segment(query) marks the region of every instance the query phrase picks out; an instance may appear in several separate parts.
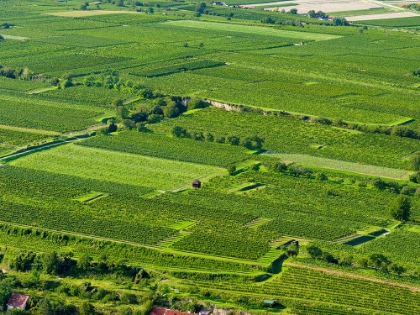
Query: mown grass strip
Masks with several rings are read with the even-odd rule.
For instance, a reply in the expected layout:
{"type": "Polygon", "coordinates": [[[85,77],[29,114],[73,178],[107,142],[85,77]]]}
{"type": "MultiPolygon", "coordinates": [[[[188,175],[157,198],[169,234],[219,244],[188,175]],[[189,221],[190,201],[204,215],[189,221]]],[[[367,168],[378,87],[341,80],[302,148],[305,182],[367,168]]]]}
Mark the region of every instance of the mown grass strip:
{"type": "Polygon", "coordinates": [[[325,34],[313,33],[308,33],[293,31],[274,29],[276,28],[261,27],[244,25],[240,25],[225,23],[205,22],[189,20],[183,20],[181,21],[174,21],[164,22],[167,24],[175,26],[195,28],[210,30],[224,31],[229,32],[235,32],[251,34],[256,34],[268,36],[272,36],[289,38],[305,40],[312,40],[319,41],[335,39],[340,38],[341,36],[325,34]]]}
{"type": "Polygon", "coordinates": [[[313,166],[323,168],[355,173],[360,174],[378,177],[394,179],[399,180],[407,179],[410,173],[405,170],[395,169],[370,165],[366,165],[355,163],[338,160],[329,159],[307,155],[299,154],[273,153],[264,153],[264,156],[266,156],[283,160],[291,161],[308,166],[313,166]]]}

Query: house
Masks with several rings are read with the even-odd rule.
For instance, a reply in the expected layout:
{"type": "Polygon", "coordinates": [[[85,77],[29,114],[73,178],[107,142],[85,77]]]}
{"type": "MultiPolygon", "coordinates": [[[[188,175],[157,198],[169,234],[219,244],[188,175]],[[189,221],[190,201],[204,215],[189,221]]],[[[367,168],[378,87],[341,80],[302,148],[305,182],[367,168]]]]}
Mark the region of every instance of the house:
{"type": "Polygon", "coordinates": [[[192,187],[197,188],[201,188],[201,182],[197,179],[193,181],[192,186],[192,187]]]}
{"type": "Polygon", "coordinates": [[[213,3],[213,5],[224,6],[229,6],[224,2],[217,1],[213,3]]]}
{"type": "Polygon", "coordinates": [[[156,307],[153,307],[150,313],[150,315],[199,315],[199,314],[187,312],[183,312],[174,310],[154,306],[156,307]]]}
{"type": "Polygon", "coordinates": [[[29,296],[24,295],[20,294],[12,293],[12,294],[7,303],[7,309],[15,309],[13,308],[24,310],[26,307],[29,296]]]}

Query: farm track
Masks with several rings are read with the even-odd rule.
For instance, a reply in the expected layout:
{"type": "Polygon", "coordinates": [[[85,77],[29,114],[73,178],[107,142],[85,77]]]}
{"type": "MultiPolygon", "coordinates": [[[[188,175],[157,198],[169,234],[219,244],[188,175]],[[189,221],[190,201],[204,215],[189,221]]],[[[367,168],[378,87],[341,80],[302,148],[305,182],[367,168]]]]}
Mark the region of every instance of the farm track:
{"type": "Polygon", "coordinates": [[[408,289],[413,292],[420,292],[420,287],[413,286],[405,284],[388,281],[370,277],[351,273],[340,271],[328,269],[326,268],[309,266],[301,264],[291,263],[284,263],[284,266],[289,266],[298,268],[302,268],[312,270],[320,271],[327,274],[335,275],[345,277],[369,281],[394,286],[408,289]]]}

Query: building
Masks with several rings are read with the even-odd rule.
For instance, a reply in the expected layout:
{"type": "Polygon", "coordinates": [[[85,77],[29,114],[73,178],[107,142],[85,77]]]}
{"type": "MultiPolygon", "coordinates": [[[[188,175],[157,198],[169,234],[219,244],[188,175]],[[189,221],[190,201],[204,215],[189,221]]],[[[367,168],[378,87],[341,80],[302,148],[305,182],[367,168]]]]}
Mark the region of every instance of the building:
{"type": "Polygon", "coordinates": [[[8,301],[6,305],[8,310],[11,309],[15,309],[13,308],[24,310],[26,307],[29,296],[24,295],[20,294],[12,293],[12,294],[8,301]]]}
{"type": "Polygon", "coordinates": [[[201,188],[201,182],[197,179],[193,181],[192,186],[192,187],[197,188],[201,188]]]}

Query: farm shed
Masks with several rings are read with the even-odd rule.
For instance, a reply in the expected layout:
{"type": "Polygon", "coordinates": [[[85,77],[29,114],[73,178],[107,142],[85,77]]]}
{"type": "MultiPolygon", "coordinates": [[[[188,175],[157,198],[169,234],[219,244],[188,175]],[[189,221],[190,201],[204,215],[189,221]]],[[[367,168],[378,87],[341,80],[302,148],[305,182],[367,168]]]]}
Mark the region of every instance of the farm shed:
{"type": "Polygon", "coordinates": [[[24,310],[26,307],[29,296],[13,293],[12,294],[7,303],[7,309],[19,309],[24,310]]]}
{"type": "Polygon", "coordinates": [[[197,179],[193,181],[192,186],[192,187],[197,188],[201,188],[201,182],[197,179]]]}

